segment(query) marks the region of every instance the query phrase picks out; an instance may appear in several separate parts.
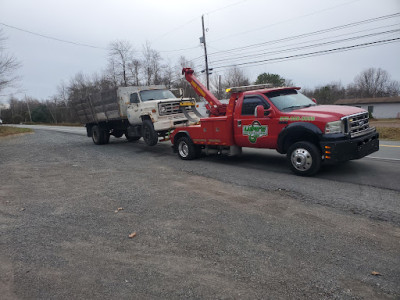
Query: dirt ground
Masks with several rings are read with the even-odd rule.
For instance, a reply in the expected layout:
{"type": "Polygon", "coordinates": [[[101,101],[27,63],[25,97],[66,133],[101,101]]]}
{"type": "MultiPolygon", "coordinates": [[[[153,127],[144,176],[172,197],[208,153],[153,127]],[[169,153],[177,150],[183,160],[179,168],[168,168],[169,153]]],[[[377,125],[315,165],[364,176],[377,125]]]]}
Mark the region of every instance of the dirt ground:
{"type": "Polygon", "coordinates": [[[190,163],[179,160],[162,146],[149,148],[142,143],[128,143],[124,140],[114,140],[104,147],[93,145],[89,138],[79,135],[38,131],[34,134],[2,140],[0,144],[0,293],[4,299],[399,299],[400,257],[400,233],[398,217],[384,218],[385,203],[393,202],[391,212],[397,209],[400,192],[386,189],[375,189],[364,184],[339,184],[328,206],[323,201],[329,187],[338,183],[320,178],[304,179],[289,174],[237,166],[241,162],[219,163],[200,159],[190,163]],[[371,197],[375,200],[364,209],[338,206],[333,207],[332,202],[341,201],[353,205],[359,200],[368,204],[371,197]],[[306,188],[303,193],[295,193],[292,184],[306,188]],[[305,195],[311,189],[316,191],[313,197],[305,195]],[[279,178],[279,184],[274,186],[274,178],[279,178]],[[134,238],[128,238],[132,232],[138,233],[134,238]],[[322,185],[325,191],[317,192],[322,185]],[[381,218],[369,217],[381,214],[381,218]]]}

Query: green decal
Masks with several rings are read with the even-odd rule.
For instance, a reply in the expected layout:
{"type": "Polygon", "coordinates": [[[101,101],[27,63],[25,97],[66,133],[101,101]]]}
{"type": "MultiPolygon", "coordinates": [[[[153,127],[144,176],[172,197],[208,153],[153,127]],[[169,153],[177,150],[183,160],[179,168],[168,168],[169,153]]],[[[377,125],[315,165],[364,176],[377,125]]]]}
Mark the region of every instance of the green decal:
{"type": "Polygon", "coordinates": [[[257,121],[255,121],[250,125],[243,126],[243,135],[249,137],[249,141],[252,143],[256,143],[257,139],[260,137],[264,136],[268,136],[268,126],[263,126],[257,121]]]}

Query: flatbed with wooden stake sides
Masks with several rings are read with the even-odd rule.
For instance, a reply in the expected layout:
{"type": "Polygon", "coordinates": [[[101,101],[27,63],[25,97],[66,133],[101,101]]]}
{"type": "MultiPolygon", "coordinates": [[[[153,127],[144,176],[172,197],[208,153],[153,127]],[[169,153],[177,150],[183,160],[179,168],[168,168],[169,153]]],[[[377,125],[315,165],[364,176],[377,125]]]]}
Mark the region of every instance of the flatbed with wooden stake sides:
{"type": "Polygon", "coordinates": [[[240,155],[243,147],[275,149],[282,154],[286,154],[290,168],[295,174],[305,176],[314,175],[320,169],[321,163],[346,161],[361,158],[379,150],[379,135],[374,128],[369,125],[368,112],[360,108],[348,106],[322,105],[317,105],[315,100],[311,100],[299,92],[300,87],[273,87],[266,85],[235,87],[227,90],[231,94],[228,105],[221,103],[194,75],[194,71],[189,68],[183,68],[182,73],[198,95],[205,98],[208,103],[206,106],[210,113],[209,117],[201,118],[196,125],[185,126],[174,129],[170,136],[174,149],[181,159],[187,160],[196,159],[204,149],[206,153],[213,152],[240,155]]]}

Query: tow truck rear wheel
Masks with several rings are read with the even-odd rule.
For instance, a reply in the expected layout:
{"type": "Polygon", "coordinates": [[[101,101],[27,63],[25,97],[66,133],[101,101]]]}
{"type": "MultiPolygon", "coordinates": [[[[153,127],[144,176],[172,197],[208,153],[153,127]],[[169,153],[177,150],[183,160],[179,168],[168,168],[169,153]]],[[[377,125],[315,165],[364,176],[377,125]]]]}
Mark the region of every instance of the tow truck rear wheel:
{"type": "Polygon", "coordinates": [[[147,119],[143,121],[142,128],[142,135],[144,140],[147,145],[152,146],[156,145],[158,142],[158,135],[156,131],[154,130],[154,126],[151,120],[147,119]]]}
{"type": "Polygon", "coordinates": [[[191,160],[197,158],[199,155],[199,148],[201,152],[201,149],[196,146],[188,136],[183,136],[177,140],[177,151],[180,158],[184,160],[191,160]]]}
{"type": "Polygon", "coordinates": [[[313,144],[309,142],[297,142],[292,145],[288,148],[287,156],[291,170],[296,174],[302,176],[309,176],[313,175],[319,171],[321,164],[321,153],[317,147],[313,144]]]}

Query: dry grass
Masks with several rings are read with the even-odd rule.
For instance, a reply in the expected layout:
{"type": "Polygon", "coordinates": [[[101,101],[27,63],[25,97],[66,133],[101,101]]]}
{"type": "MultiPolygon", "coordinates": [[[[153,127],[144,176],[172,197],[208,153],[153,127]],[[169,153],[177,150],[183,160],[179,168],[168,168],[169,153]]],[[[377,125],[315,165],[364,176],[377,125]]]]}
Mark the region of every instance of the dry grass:
{"type": "Polygon", "coordinates": [[[1,137],[18,134],[24,133],[28,133],[33,132],[33,130],[28,128],[20,128],[8,126],[0,126],[0,137],[1,137]]]}
{"type": "Polygon", "coordinates": [[[379,138],[383,140],[389,140],[400,141],[400,128],[398,127],[379,127],[379,124],[376,128],[380,135],[379,138]]]}
{"type": "Polygon", "coordinates": [[[67,126],[80,127],[84,126],[80,123],[56,123],[58,124],[52,123],[41,123],[29,122],[25,122],[22,124],[29,125],[37,125],[54,126],[67,126]]]}

